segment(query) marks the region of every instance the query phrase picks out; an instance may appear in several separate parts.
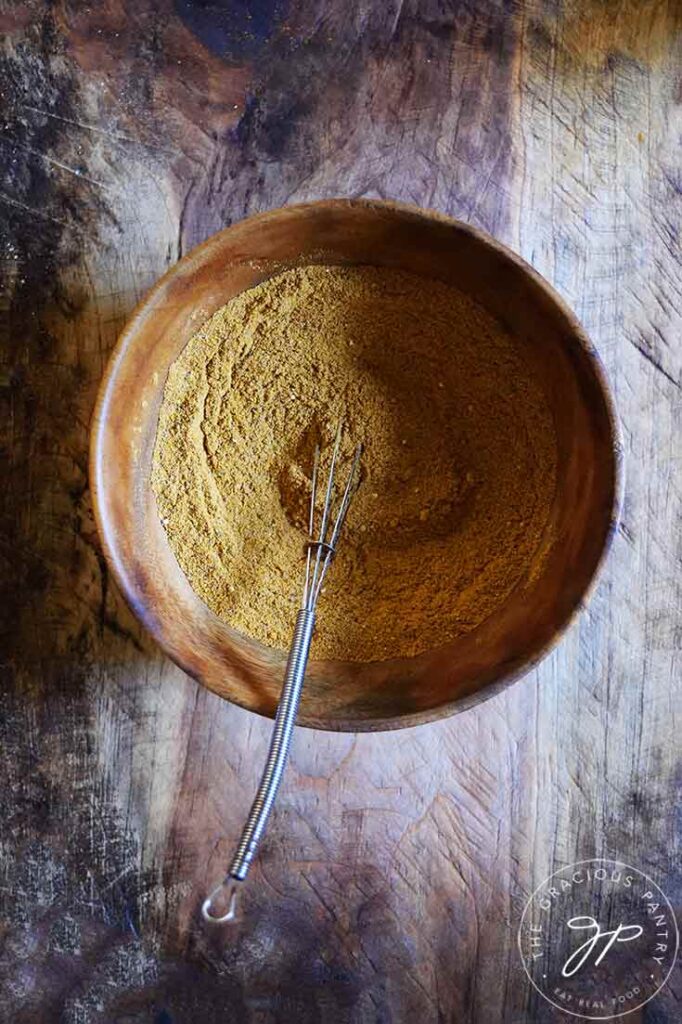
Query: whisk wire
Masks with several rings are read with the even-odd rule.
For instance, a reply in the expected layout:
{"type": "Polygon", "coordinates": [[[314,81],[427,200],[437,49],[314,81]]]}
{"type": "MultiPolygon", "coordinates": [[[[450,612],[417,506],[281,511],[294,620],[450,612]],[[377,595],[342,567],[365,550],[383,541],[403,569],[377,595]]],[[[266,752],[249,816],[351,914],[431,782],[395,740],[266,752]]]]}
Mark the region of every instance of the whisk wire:
{"type": "MultiPolygon", "coordinates": [[[[316,548],[312,584],[310,590],[307,607],[311,609],[315,607],[315,603],[317,599],[317,585],[323,549],[326,543],[326,534],[331,508],[334,480],[335,468],[340,448],[342,423],[338,423],[331,459],[318,541],[313,544],[316,548]]],[[[325,557],[329,553],[325,551],[325,557]]]]}
{"type": "Polygon", "coordinates": [[[309,523],[308,530],[309,542],[306,547],[306,564],[305,579],[301,607],[306,608],[308,604],[308,597],[310,581],[310,575],[312,555],[312,542],[314,538],[314,519],[318,471],[319,467],[320,451],[319,445],[316,445],[314,455],[311,485],[311,493],[309,515],[309,523]]]}
{"type": "Polygon", "coordinates": [[[356,448],[355,452],[329,542],[326,546],[325,556],[319,576],[315,583],[312,602],[314,608],[319,597],[327,570],[336,550],[336,544],[345,520],[353,493],[358,481],[357,472],[362,451],[362,446],[360,443],[356,448]]]}

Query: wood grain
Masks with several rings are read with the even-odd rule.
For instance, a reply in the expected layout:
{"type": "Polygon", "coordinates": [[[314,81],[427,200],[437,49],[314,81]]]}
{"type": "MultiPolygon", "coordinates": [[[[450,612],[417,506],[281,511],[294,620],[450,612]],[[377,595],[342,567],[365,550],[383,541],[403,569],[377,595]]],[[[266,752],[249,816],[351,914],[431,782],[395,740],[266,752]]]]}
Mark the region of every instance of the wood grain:
{"type": "MultiPolygon", "coordinates": [[[[679,905],[680,588],[682,321],[679,260],[682,9],[672,0],[371,4],[351,1],[261,5],[254,25],[241,6],[192,4],[187,0],[110,0],[97,6],[34,0],[0,14],[5,39],[1,78],[3,312],[8,320],[0,382],[3,408],[2,569],[2,844],[0,858],[2,1016],[13,1022],[375,1021],[546,1022],[563,1018],[528,989],[514,943],[523,903],[536,883],[562,864],[596,855],[615,856],[649,873],[679,905]],[[588,609],[551,657],[515,687],[454,719],[396,734],[351,736],[298,731],[285,789],[247,899],[248,918],[235,935],[207,934],[196,921],[199,898],[221,873],[257,783],[270,725],[204,691],[163,658],[136,624],[108,576],[92,523],[87,476],[88,422],[105,361],[130,310],[162,271],[193,244],[243,215],[291,202],[339,195],[395,198],[437,208],[496,234],[551,280],[580,316],[607,366],[622,419],[626,477],[624,516],[603,579],[588,609]]],[[[629,1020],[672,1022],[680,1019],[680,973],[651,1004],[629,1020]]]]}

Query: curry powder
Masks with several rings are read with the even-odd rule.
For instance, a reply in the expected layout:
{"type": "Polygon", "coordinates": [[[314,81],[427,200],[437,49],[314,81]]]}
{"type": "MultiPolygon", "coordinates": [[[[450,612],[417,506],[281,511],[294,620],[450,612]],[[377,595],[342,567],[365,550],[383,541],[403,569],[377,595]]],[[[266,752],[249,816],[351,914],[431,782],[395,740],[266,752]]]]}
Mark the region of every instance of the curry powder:
{"type": "Polygon", "coordinates": [[[328,459],[338,421],[344,421],[344,454],[348,459],[356,442],[364,443],[361,478],[320,603],[314,656],[360,662],[414,655],[443,644],[476,627],[524,580],[541,545],[555,489],[556,440],[548,401],[519,341],[474,300],[449,285],[393,269],[312,265],[285,271],[230,300],[192,337],[169,372],[161,408],[153,463],[152,486],[170,544],[194,591],[232,627],[272,647],[287,650],[301,593],[304,541],[314,448],[319,443],[328,459]]]}

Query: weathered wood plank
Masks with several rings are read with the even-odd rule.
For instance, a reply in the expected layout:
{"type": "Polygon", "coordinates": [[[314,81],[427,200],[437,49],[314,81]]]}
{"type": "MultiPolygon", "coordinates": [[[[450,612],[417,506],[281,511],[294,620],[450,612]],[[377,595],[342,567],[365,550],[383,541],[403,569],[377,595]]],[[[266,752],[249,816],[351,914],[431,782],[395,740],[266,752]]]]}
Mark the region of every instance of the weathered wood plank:
{"type": "MultiPolygon", "coordinates": [[[[531,889],[556,866],[594,855],[615,856],[647,871],[680,901],[679,865],[680,563],[680,183],[678,160],[682,10],[673,2],[423,4],[312,3],[268,8],[249,24],[239,6],[121,0],[91,7],[34,1],[1,16],[7,33],[2,70],[2,261],[9,326],[0,378],[6,467],[1,499],[3,672],[0,893],[4,1011],[12,1021],[367,1021],[547,1022],[562,1017],[529,991],[514,944],[522,906],[531,889]],[[167,265],[206,235],[245,214],[282,203],[333,195],[387,196],[437,207],[497,234],[537,266],[577,309],[606,363],[622,416],[627,482],[622,524],[596,597],[557,652],[513,689],[453,720],[399,734],[351,736],[299,732],[280,807],[245,902],[248,916],[234,940],[204,932],[196,918],[198,899],[221,872],[256,785],[270,726],[202,691],[156,652],[110,584],[92,524],[86,473],[88,420],[104,362],[131,307],[167,265]]],[[[679,975],[640,1018],[671,1022],[679,1018],[679,975]]]]}

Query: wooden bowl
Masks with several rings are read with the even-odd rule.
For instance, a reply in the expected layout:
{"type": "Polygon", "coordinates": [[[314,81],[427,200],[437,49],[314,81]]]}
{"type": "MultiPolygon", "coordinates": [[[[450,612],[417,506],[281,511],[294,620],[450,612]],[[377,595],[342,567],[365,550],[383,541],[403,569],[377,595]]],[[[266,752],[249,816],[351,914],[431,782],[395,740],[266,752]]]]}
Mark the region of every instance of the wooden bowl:
{"type": "Polygon", "coordinates": [[[243,636],[219,619],[192,591],[171,550],[157,512],[149,478],[160,404],[168,370],[190,337],[212,313],[234,295],[291,266],[310,263],[369,264],[399,268],[456,285],[476,299],[525,342],[553,409],[558,442],[558,482],[546,537],[552,538],[550,551],[493,615],[467,635],[418,657],[370,663],[310,662],[298,722],[309,727],[356,731],[406,727],[445,716],[496,693],[536,663],[558,639],[589,592],[614,527],[618,502],[619,460],[614,413],[600,364],[578,322],[549,285],[517,256],[484,234],[452,219],[399,204],[338,200],[280,209],[242,221],[207,240],[170,270],[136,309],[117,344],[101,386],[92,431],[91,476],[96,517],[107,560],[133,610],[172,659],[212,691],[247,709],[273,716],[283,676],[285,656],[243,636]]]}

